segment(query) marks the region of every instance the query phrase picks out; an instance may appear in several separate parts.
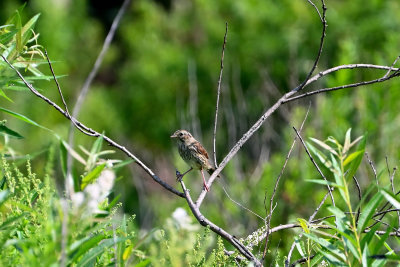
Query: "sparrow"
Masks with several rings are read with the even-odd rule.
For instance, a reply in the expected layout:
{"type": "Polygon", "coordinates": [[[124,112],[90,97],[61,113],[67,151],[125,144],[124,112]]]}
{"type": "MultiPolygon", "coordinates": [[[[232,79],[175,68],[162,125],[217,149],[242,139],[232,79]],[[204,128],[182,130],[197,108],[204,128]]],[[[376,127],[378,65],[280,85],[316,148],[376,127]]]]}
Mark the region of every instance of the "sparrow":
{"type": "Polygon", "coordinates": [[[209,191],[204,175],[203,170],[205,170],[211,175],[216,169],[211,165],[209,161],[209,157],[207,152],[200,142],[195,139],[188,131],[184,130],[177,130],[174,134],[169,137],[174,138],[177,140],[178,147],[178,151],[181,157],[190,167],[190,169],[184,173],[179,175],[178,179],[182,179],[182,177],[193,169],[197,169],[201,171],[204,185],[205,189],[209,191]]]}

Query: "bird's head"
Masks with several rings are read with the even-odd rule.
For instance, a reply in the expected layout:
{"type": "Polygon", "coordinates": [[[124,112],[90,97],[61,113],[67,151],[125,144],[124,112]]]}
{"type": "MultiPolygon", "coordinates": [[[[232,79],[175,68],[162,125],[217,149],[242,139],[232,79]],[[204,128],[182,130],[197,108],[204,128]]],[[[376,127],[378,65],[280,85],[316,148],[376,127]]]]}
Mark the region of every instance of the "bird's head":
{"type": "Polygon", "coordinates": [[[188,131],[184,130],[177,130],[174,134],[169,137],[174,138],[175,138],[179,141],[183,143],[185,143],[193,138],[191,134],[188,131]]]}

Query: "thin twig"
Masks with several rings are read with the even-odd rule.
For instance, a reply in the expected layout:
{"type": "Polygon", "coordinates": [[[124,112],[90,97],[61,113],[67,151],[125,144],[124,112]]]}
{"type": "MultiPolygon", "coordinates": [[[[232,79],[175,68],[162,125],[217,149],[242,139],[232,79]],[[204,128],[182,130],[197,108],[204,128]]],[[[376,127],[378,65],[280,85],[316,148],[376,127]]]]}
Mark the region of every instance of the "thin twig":
{"type": "Polygon", "coordinates": [[[305,150],[311,161],[316,168],[319,173],[321,176],[327,183],[328,192],[330,193],[331,201],[332,201],[332,205],[335,206],[335,204],[333,196],[331,192],[332,190],[328,183],[328,181],[327,179],[315,161],[308,149],[303,139],[300,134],[294,126],[293,128],[300,140],[302,144],[305,149],[305,150]]]}
{"type": "MultiPolygon", "coordinates": [[[[273,207],[274,200],[279,183],[287,164],[292,152],[294,148],[294,146],[297,140],[297,136],[295,136],[289,151],[287,155],[283,166],[276,180],[273,192],[270,199],[270,213],[266,218],[266,225],[267,233],[265,241],[265,245],[262,259],[264,259],[266,255],[266,253],[268,249],[269,233],[270,225],[272,217],[273,207]]],[[[311,102],[310,102],[305,116],[300,127],[300,131],[302,131],[305,122],[308,116],[311,105],[311,102]]],[[[268,211],[266,206],[266,202],[267,192],[265,192],[264,201],[264,207],[266,211],[268,215],[268,211]]]]}
{"type": "Polygon", "coordinates": [[[321,0],[322,8],[322,17],[318,9],[311,1],[308,0],[309,3],[312,3],[312,5],[316,8],[317,12],[320,17],[322,24],[322,31],[320,39],[320,43],[318,51],[317,56],[311,69],[305,79],[299,86],[294,89],[293,90],[297,92],[303,89],[314,72],[316,68],[322,53],[323,46],[326,34],[327,23],[326,18],[326,8],[324,0],[321,0]]]}
{"type": "Polygon", "coordinates": [[[365,152],[366,157],[368,162],[371,167],[374,174],[374,175],[376,182],[377,186],[379,186],[379,184],[376,170],[373,163],[370,159],[368,153],[369,152],[365,152]]]}
{"type": "Polygon", "coordinates": [[[213,141],[213,152],[214,164],[216,168],[218,167],[217,163],[216,154],[216,133],[217,129],[219,102],[221,90],[221,84],[223,71],[224,65],[223,63],[224,59],[224,55],[226,44],[228,29],[228,24],[226,21],[226,26],[222,50],[220,65],[220,72],[218,81],[217,98],[216,105],[215,120],[214,124],[213,141]]]}
{"type": "MultiPolygon", "coordinates": [[[[360,200],[361,202],[362,196],[361,188],[356,177],[354,176],[353,175],[353,179],[355,183],[358,193],[359,202],[360,200]]],[[[358,223],[359,218],[361,211],[361,207],[359,206],[357,211],[356,220],[356,226],[358,223]]]]}
{"type": "MultiPolygon", "coordinates": [[[[394,61],[391,66],[390,68],[384,76],[385,77],[387,77],[393,69],[394,65],[396,64],[400,57],[399,55],[394,61]]],[[[398,71],[398,70],[399,69],[395,70],[398,71]]]]}

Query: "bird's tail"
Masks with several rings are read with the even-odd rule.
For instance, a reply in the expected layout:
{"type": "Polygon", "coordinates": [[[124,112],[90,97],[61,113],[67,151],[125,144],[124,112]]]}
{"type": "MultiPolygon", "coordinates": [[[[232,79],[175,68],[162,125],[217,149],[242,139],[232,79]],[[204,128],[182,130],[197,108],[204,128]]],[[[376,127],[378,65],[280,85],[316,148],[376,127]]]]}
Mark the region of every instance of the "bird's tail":
{"type": "MultiPolygon", "coordinates": [[[[212,167],[208,169],[207,172],[211,175],[214,173],[215,169],[216,168],[212,167]]],[[[216,176],[220,178],[220,175],[216,176]]]]}

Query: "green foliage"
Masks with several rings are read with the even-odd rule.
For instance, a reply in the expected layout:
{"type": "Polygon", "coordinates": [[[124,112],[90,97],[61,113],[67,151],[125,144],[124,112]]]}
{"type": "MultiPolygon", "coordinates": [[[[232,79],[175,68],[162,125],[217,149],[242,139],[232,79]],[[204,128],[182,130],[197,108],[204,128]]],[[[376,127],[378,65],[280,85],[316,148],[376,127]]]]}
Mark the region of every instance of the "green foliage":
{"type": "Polygon", "coordinates": [[[311,241],[313,252],[297,246],[300,255],[306,258],[308,266],[315,266],[324,261],[336,266],[381,266],[390,260],[396,258],[389,232],[397,228],[397,222],[389,219],[389,222],[384,222],[383,216],[376,220],[377,211],[385,210],[387,204],[381,205],[384,197],[395,207],[400,207],[397,197],[392,193],[375,185],[371,186],[363,195],[358,205],[358,211],[354,212],[354,206],[349,187],[349,183],[358,170],[365,150],[366,140],[365,136],[352,141],[350,135],[352,130],[348,129],[343,145],[331,136],[324,142],[311,138],[309,139],[319,146],[323,151],[309,144],[309,148],[335,179],[335,183],[322,181],[318,184],[330,185],[335,188],[336,206],[326,206],[335,219],[333,224],[329,219],[324,219],[316,224],[311,224],[303,219],[299,219],[309,249],[311,241]],[[358,141],[358,146],[354,152],[349,153],[358,141]],[[385,256],[376,257],[377,254],[395,256],[391,258],[385,256]],[[315,257],[311,262],[310,256],[315,257]],[[341,201],[337,201],[339,195],[341,201]]]}
{"type": "Polygon", "coordinates": [[[3,158],[0,164],[1,173],[5,180],[0,192],[0,266],[48,266],[59,263],[62,259],[70,266],[104,266],[112,263],[124,265],[128,261],[139,263],[144,256],[137,257],[138,251],[131,250],[137,236],[133,230],[133,217],[128,219],[122,215],[122,219],[116,214],[117,208],[112,209],[110,213],[100,217],[94,215],[89,217],[81,208],[76,207],[65,212],[65,205],[69,205],[65,200],[60,198],[55,190],[52,181],[53,177],[48,174],[42,179],[38,178],[31,168],[30,160],[27,163],[25,175],[13,164],[8,162],[3,158]],[[66,246],[64,252],[61,247],[64,241],[66,246]]]}

